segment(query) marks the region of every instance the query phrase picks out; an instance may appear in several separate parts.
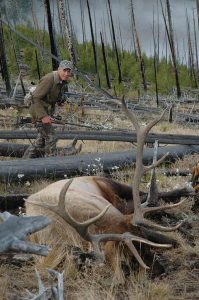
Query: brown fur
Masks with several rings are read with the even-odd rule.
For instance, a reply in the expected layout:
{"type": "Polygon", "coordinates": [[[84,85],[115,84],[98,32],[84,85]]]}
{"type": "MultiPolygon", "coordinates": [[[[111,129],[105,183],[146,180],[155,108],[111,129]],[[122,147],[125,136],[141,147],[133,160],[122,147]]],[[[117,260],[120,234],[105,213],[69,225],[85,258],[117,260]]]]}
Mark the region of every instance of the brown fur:
{"type": "Polygon", "coordinates": [[[192,185],[196,192],[199,192],[199,179],[198,181],[199,177],[199,163],[197,163],[193,168],[192,173],[192,177],[191,182],[192,180],[192,185]]]}
{"type": "Polygon", "coordinates": [[[132,187],[129,186],[124,184],[119,183],[108,178],[102,177],[93,177],[94,182],[100,189],[103,197],[107,200],[116,208],[121,212],[124,214],[128,214],[133,211],[132,192],[132,187]],[[131,202],[128,201],[131,200],[131,202]]]}
{"type": "MultiPolygon", "coordinates": [[[[116,208],[121,212],[126,215],[127,214],[132,214],[134,210],[133,200],[132,191],[132,186],[125,184],[120,183],[109,178],[103,177],[94,177],[96,176],[92,177],[92,178],[95,183],[100,189],[104,198],[107,200],[116,208]]],[[[140,192],[141,196],[146,194],[144,192],[140,192]]]]}

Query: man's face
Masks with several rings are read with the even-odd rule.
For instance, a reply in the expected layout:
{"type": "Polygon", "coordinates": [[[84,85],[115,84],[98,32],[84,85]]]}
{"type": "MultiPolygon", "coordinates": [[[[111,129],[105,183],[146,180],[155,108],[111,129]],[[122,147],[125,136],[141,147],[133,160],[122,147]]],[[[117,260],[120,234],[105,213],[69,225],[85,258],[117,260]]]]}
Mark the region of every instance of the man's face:
{"type": "Polygon", "coordinates": [[[63,81],[67,81],[72,77],[72,73],[71,69],[67,68],[65,69],[58,69],[58,74],[61,80],[63,81]]]}

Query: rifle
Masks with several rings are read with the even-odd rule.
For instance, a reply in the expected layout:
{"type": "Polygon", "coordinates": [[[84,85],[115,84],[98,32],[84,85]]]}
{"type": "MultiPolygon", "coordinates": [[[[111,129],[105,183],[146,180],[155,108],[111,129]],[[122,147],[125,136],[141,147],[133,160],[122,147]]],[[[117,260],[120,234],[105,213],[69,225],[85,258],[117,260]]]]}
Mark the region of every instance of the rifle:
{"type": "MultiPolygon", "coordinates": [[[[64,121],[60,115],[54,115],[56,116],[51,116],[54,120],[53,124],[56,125],[68,125],[72,126],[81,127],[87,128],[100,130],[101,129],[107,129],[107,126],[106,126],[99,124],[79,124],[71,122],[64,121]]],[[[27,117],[19,116],[18,118],[17,116],[17,121],[16,125],[18,126],[21,125],[28,124],[32,123],[32,119],[31,117],[27,117]]],[[[40,122],[36,122],[36,127],[39,127],[43,124],[40,122]]]]}

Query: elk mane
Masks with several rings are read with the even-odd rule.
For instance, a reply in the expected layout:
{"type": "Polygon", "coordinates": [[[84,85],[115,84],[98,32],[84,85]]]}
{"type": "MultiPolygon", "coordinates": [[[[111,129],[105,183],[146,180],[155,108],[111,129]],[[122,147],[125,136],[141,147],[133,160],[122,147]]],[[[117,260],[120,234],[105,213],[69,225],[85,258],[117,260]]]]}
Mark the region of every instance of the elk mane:
{"type": "MultiPolygon", "coordinates": [[[[117,182],[109,178],[97,176],[92,176],[93,180],[97,186],[98,186],[101,191],[103,197],[107,200],[116,208],[122,213],[126,215],[128,214],[132,214],[134,210],[132,190],[132,186],[130,185],[125,184],[117,182]]],[[[141,191],[139,195],[145,195],[145,193],[141,191]]]]}

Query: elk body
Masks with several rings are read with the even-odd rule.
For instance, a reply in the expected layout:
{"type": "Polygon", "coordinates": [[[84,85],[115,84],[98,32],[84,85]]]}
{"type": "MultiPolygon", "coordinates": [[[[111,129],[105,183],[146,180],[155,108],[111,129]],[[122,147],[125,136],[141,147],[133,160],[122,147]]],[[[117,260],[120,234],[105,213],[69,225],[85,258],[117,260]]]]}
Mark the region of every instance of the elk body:
{"type": "Polygon", "coordinates": [[[54,223],[42,232],[38,234],[40,243],[51,244],[51,247],[62,247],[73,242],[77,245],[79,238],[76,231],[86,240],[92,243],[95,251],[99,256],[103,256],[99,244],[106,241],[105,249],[105,257],[109,259],[114,257],[115,246],[121,240],[127,247],[129,252],[134,255],[142,266],[147,267],[138,254],[132,242],[148,244],[157,247],[169,248],[172,242],[169,238],[140,226],[132,225],[134,216],[133,212],[132,187],[112,180],[107,178],[94,176],[88,177],[76,177],[72,181],[67,179],[58,181],[49,185],[45,188],[29,197],[26,205],[27,215],[49,215],[54,223]],[[81,227],[82,222],[86,221],[90,222],[85,227],[81,227]],[[77,222],[81,222],[80,224],[74,224],[71,218],[77,222]]]}

